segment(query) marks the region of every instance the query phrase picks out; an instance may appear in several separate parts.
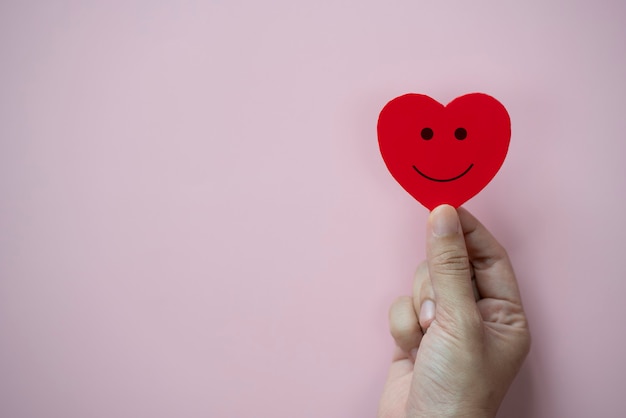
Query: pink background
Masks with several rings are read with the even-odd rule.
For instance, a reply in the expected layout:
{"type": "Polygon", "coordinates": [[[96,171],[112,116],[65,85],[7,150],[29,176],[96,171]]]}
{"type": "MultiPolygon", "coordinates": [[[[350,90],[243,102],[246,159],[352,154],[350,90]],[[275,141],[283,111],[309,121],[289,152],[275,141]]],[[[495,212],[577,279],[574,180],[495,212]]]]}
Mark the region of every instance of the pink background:
{"type": "Polygon", "coordinates": [[[393,181],[379,156],[375,129],[378,112],[389,99],[406,92],[422,92],[444,102],[474,90],[494,95],[508,107],[514,127],[509,157],[493,182],[466,206],[488,226],[510,252],[518,274],[534,337],[533,350],[501,409],[501,417],[620,417],[626,408],[625,258],[626,98],[626,5],[620,1],[226,1],[2,1],[0,14],[0,417],[57,417],[374,417],[392,350],[386,316],[391,300],[410,291],[413,270],[423,257],[426,211],[393,181]]]}

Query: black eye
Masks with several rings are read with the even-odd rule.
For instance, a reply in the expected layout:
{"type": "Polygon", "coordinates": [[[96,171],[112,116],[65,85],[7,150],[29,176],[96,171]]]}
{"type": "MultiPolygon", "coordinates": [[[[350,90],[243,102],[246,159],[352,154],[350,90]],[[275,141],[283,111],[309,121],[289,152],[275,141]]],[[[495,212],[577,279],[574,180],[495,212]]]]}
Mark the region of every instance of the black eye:
{"type": "Polygon", "coordinates": [[[454,134],[456,139],[460,140],[464,140],[467,136],[467,130],[461,127],[456,129],[454,134]]]}
{"type": "Polygon", "coordinates": [[[425,140],[431,140],[434,134],[433,130],[430,128],[423,128],[421,131],[421,137],[425,140]]]}

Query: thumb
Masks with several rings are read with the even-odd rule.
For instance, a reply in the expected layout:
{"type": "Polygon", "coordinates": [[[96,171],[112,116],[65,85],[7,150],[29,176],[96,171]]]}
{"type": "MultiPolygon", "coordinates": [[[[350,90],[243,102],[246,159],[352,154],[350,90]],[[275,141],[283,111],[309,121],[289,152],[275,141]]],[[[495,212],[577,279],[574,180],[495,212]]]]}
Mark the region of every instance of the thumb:
{"type": "Polygon", "coordinates": [[[426,250],[429,273],[435,297],[436,312],[435,316],[438,322],[451,320],[455,323],[478,319],[479,315],[475,300],[471,279],[470,263],[462,229],[457,212],[451,205],[440,205],[431,212],[428,220],[426,250]]]}

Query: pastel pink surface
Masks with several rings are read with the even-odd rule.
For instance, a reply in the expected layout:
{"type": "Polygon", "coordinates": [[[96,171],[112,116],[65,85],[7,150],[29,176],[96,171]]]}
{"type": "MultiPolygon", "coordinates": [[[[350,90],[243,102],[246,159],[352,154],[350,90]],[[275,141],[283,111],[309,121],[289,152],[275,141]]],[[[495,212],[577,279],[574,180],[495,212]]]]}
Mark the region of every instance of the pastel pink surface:
{"type": "Polygon", "coordinates": [[[0,398],[0,418],[246,417],[357,418],[374,416],[393,350],[386,313],[395,297],[410,293],[414,269],[423,258],[427,210],[396,184],[383,163],[376,141],[376,122],[382,106],[393,97],[415,90],[447,103],[466,91],[486,91],[505,104],[514,126],[507,160],[493,180],[466,205],[505,246],[515,266],[533,334],[533,350],[504,402],[501,418],[616,417],[623,415],[626,336],[621,330],[626,316],[623,243],[626,233],[625,144],[626,4],[614,1],[471,2],[395,1],[296,2],[292,1],[8,1],[0,2],[0,398]]]}
{"type": "Polygon", "coordinates": [[[511,124],[509,116],[503,105],[492,97],[482,93],[472,93],[458,97],[445,106],[423,94],[405,94],[392,100],[383,107],[378,119],[377,132],[381,154],[391,174],[408,193],[430,210],[442,204],[448,204],[458,207],[482,190],[492,179],[500,168],[507,154],[511,133],[511,124]]]}

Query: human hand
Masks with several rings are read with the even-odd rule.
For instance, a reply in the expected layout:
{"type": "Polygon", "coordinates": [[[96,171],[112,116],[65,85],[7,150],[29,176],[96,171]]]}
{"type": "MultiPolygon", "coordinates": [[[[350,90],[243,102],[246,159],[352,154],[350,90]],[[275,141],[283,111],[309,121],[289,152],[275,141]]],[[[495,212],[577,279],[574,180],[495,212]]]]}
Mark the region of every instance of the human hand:
{"type": "Polygon", "coordinates": [[[515,276],[505,250],[486,229],[465,209],[442,205],[432,211],[428,220],[426,248],[427,260],[418,267],[414,280],[413,295],[397,299],[390,308],[390,329],[397,346],[379,406],[378,418],[449,417],[494,417],[511,383],[518,372],[530,348],[530,335],[515,276]]]}

